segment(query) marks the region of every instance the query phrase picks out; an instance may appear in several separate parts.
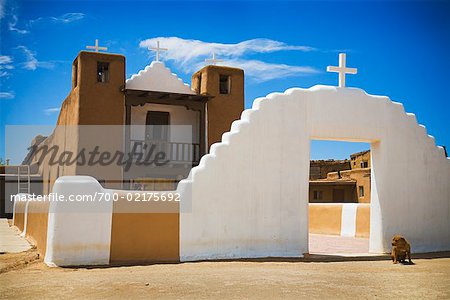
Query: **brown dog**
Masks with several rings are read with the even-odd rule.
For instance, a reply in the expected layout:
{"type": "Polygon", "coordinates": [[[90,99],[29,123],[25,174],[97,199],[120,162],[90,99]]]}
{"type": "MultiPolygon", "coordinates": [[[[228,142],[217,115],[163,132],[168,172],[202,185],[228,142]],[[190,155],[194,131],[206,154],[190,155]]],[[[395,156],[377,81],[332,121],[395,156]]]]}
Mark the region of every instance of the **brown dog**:
{"type": "Polygon", "coordinates": [[[404,262],[408,257],[409,263],[412,263],[411,258],[411,249],[410,245],[406,240],[406,239],[399,235],[395,235],[392,240],[392,250],[391,257],[395,265],[399,262],[404,262]]]}

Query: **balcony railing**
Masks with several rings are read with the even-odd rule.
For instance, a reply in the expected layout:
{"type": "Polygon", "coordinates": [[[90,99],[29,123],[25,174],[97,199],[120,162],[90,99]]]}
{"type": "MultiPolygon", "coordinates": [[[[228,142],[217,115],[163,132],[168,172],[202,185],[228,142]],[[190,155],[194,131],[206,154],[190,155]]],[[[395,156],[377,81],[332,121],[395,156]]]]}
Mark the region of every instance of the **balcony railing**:
{"type": "Polygon", "coordinates": [[[170,161],[170,163],[187,163],[198,164],[201,156],[200,149],[200,144],[192,143],[169,142],[167,141],[141,140],[130,140],[130,151],[133,151],[134,157],[136,159],[140,156],[146,158],[151,150],[153,148],[153,152],[150,157],[152,160],[156,153],[161,152],[165,152],[165,159],[170,161]]]}

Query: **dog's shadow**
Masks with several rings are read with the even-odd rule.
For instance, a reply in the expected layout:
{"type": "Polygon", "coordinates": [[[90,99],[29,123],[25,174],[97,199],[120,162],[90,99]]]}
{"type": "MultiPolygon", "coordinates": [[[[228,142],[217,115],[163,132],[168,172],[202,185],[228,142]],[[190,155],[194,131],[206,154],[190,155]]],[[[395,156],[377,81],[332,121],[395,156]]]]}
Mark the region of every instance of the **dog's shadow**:
{"type": "Polygon", "coordinates": [[[414,262],[404,261],[402,262],[400,262],[400,264],[405,265],[415,265],[415,263],[414,262]]]}

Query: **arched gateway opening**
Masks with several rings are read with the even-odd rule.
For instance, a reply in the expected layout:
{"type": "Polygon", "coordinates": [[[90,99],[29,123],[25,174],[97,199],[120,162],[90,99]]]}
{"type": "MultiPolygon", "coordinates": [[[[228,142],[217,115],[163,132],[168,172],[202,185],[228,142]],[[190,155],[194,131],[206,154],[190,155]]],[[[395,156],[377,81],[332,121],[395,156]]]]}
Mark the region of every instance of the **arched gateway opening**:
{"type": "Polygon", "coordinates": [[[407,237],[414,246],[416,252],[430,252],[450,249],[450,190],[448,186],[450,179],[450,163],[441,147],[436,147],[433,137],[427,135],[424,126],[418,125],[414,115],[405,113],[402,105],[384,97],[367,95],[363,90],[322,86],[316,86],[309,89],[292,89],[255,100],[252,108],[243,112],[240,120],[234,122],[230,132],[224,134],[221,143],[212,145],[210,153],[203,157],[198,167],[193,168],[188,178],[180,182],[178,189],[182,195],[180,215],[180,259],[184,261],[204,259],[259,257],[298,257],[308,252],[308,197],[310,141],[316,139],[366,142],[371,144],[372,163],[370,225],[370,252],[377,253],[388,252],[392,235],[399,233],[407,237]]]}

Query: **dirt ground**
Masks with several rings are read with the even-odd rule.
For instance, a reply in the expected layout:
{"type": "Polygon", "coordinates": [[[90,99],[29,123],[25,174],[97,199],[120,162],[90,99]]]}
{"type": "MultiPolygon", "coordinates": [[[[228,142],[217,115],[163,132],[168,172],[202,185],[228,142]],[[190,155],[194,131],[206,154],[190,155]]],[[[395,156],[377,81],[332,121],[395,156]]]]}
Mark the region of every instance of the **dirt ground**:
{"type": "MultiPolygon", "coordinates": [[[[26,263],[11,265],[14,259],[9,258],[9,267],[0,274],[0,299],[27,298],[31,299],[72,298],[144,298],[187,299],[255,299],[298,298],[303,296],[310,298],[412,298],[431,298],[450,299],[450,258],[414,259],[414,265],[395,265],[385,258],[374,261],[332,261],[311,262],[307,260],[240,261],[224,262],[206,262],[171,264],[160,264],[143,266],[92,268],[50,268],[43,264],[41,259],[36,260],[32,250],[22,255],[32,259],[26,263]]],[[[0,254],[0,261],[5,267],[5,256],[0,254]]]]}

